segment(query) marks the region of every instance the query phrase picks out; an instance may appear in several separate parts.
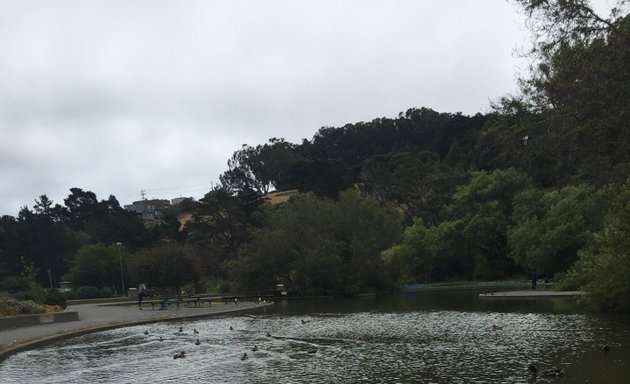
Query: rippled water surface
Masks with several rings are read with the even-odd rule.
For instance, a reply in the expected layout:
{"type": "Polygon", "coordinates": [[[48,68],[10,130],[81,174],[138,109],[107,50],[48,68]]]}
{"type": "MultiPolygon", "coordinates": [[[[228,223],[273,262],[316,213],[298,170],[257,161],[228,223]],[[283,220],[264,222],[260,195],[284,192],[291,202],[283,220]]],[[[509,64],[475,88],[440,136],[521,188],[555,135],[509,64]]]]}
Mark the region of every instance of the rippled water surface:
{"type": "Polygon", "coordinates": [[[562,367],[566,373],[556,382],[569,383],[630,383],[630,326],[627,318],[598,317],[580,312],[578,307],[569,300],[521,301],[485,301],[477,299],[475,291],[461,291],[427,292],[384,298],[376,297],[347,300],[324,299],[283,302],[265,313],[174,323],[162,323],[118,329],[74,338],[48,347],[17,354],[0,365],[0,383],[184,383],[193,382],[228,383],[532,383],[526,367],[533,362],[541,369],[550,366],[562,367]],[[172,357],[183,350],[188,356],[182,360],[172,357]],[[600,348],[605,342],[612,350],[605,354],[600,348]],[[249,359],[240,360],[245,352],[249,359]]]}

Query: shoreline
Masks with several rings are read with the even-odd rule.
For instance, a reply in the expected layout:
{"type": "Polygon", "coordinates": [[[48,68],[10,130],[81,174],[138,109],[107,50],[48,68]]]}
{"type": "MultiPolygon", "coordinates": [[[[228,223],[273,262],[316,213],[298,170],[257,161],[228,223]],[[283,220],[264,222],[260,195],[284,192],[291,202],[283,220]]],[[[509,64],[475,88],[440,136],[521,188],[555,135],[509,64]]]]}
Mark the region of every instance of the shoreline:
{"type": "Polygon", "coordinates": [[[582,291],[564,291],[542,290],[533,290],[519,290],[484,293],[477,295],[481,299],[500,299],[505,298],[526,299],[530,298],[534,299],[541,298],[559,298],[563,297],[570,298],[586,295],[586,292],[582,291]]]}
{"type": "Polygon", "coordinates": [[[225,315],[266,309],[274,306],[275,302],[267,303],[240,302],[238,306],[233,306],[222,304],[207,308],[182,308],[162,310],[140,310],[134,305],[117,306],[113,309],[111,303],[91,304],[81,304],[69,306],[67,310],[79,312],[79,321],[45,324],[18,328],[10,330],[0,331],[0,364],[12,355],[21,352],[40,347],[63,340],[87,334],[125,327],[161,322],[174,322],[189,319],[207,318],[225,315]]]}

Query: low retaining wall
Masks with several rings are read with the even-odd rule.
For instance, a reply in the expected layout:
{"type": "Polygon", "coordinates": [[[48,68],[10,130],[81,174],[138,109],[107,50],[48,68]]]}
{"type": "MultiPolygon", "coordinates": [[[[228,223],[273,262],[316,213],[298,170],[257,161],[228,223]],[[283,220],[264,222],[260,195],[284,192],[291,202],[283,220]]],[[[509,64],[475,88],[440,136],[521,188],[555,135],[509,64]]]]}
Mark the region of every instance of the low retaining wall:
{"type": "Polygon", "coordinates": [[[61,322],[79,321],[78,312],[58,312],[56,313],[49,313],[30,315],[21,315],[4,317],[0,317],[0,331],[29,326],[61,322]]]}

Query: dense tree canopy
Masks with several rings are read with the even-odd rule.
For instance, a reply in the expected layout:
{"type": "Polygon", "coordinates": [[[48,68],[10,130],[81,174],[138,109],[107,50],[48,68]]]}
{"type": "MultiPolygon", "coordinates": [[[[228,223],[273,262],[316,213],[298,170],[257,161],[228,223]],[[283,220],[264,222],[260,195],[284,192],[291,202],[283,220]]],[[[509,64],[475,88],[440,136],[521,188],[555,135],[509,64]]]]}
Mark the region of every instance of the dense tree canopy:
{"type": "Polygon", "coordinates": [[[352,294],[367,290],[386,289],[387,281],[380,252],[399,237],[402,231],[401,214],[392,207],[383,206],[375,200],[362,196],[357,191],[347,191],[341,194],[339,201],[334,201],[307,194],[293,199],[285,205],[275,207],[265,206],[262,226],[253,231],[251,241],[242,248],[238,259],[229,264],[238,290],[255,293],[267,293],[277,284],[284,284],[294,292],[301,294],[352,294]]]}
{"type": "Polygon", "coordinates": [[[136,253],[130,257],[129,264],[129,270],[136,284],[143,282],[150,286],[172,291],[178,294],[181,292],[181,287],[188,283],[192,283],[198,281],[200,277],[200,272],[198,256],[193,248],[174,244],[165,243],[159,244],[136,253]]]}
{"type": "Polygon", "coordinates": [[[17,217],[3,216],[0,220],[0,277],[17,276],[27,264],[42,283],[49,268],[57,282],[68,270],[75,284],[107,285],[113,283],[109,245],[121,241],[128,250],[135,279],[175,287],[200,279],[229,281],[232,291],[259,293],[270,292],[276,284],[284,284],[297,294],[350,294],[387,291],[400,284],[459,279],[493,279],[525,275],[533,268],[548,277],[567,275],[562,285],[590,290],[593,303],[605,309],[628,310],[628,243],[628,177],[630,170],[630,25],[627,2],[621,1],[609,17],[596,14],[585,0],[519,0],[515,2],[527,14],[533,38],[530,70],[520,78],[521,92],[499,98],[489,113],[467,116],[460,113],[442,113],[426,108],[411,108],[394,118],[379,118],[338,127],[323,127],[310,139],[295,145],[277,137],[257,146],[243,145],[228,161],[228,168],[220,177],[221,182],[198,202],[188,202],[150,225],[121,209],[114,195],[100,202],[94,193],[73,187],[62,206],[41,195],[31,210],[24,206],[17,217]],[[299,191],[287,202],[276,205],[263,203],[266,193],[289,190],[299,191]],[[191,216],[183,227],[179,214],[191,216]]]}
{"type": "MultiPolygon", "coordinates": [[[[68,273],[67,277],[74,287],[91,286],[101,289],[105,287],[120,291],[122,289],[121,278],[121,272],[123,253],[122,246],[114,244],[107,246],[101,243],[86,245],[80,248],[77,252],[68,273]]],[[[127,251],[124,251],[125,256],[127,251]]]]}

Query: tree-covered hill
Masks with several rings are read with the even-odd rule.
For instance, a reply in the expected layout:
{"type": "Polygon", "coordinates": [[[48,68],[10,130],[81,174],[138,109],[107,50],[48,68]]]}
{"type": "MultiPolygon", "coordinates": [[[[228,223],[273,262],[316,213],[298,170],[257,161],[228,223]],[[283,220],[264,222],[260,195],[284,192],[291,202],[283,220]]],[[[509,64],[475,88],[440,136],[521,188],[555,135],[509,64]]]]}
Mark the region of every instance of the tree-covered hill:
{"type": "Polygon", "coordinates": [[[16,218],[4,216],[0,224],[0,277],[7,279],[35,266],[40,269],[36,277],[43,284],[49,279],[44,270],[73,279],[76,285],[118,285],[115,242],[125,244],[124,263],[132,268],[127,284],[148,278],[142,271],[153,270],[155,285],[186,282],[185,276],[175,275],[163,260],[171,255],[185,261],[191,284],[254,294],[270,293],[276,284],[282,284],[295,294],[349,294],[390,291],[403,284],[462,279],[486,280],[528,275],[532,269],[566,287],[588,289],[591,302],[607,310],[630,310],[629,200],[630,172],[630,20],[624,1],[608,16],[597,15],[583,0],[522,0],[515,3],[527,14],[534,39],[530,70],[520,77],[521,92],[499,98],[489,113],[470,116],[414,107],[394,117],[320,129],[312,138],[295,144],[276,137],[263,144],[245,145],[232,155],[218,185],[197,202],[188,202],[185,208],[192,218],[181,232],[174,212],[162,223],[149,230],[135,217],[121,210],[114,196],[99,202],[93,193],[74,188],[62,207],[42,196],[32,211],[25,207],[16,218]],[[270,192],[296,189],[300,192],[283,204],[265,204],[263,197],[270,192]]]}

